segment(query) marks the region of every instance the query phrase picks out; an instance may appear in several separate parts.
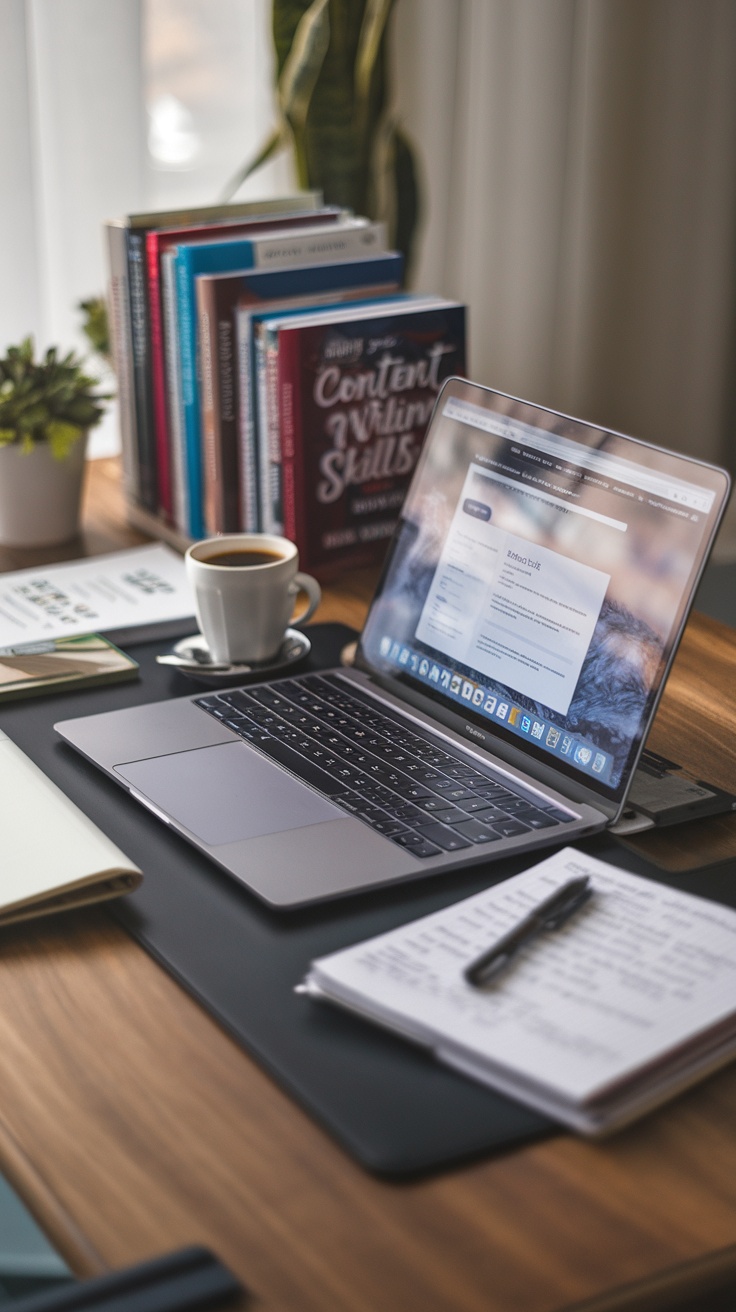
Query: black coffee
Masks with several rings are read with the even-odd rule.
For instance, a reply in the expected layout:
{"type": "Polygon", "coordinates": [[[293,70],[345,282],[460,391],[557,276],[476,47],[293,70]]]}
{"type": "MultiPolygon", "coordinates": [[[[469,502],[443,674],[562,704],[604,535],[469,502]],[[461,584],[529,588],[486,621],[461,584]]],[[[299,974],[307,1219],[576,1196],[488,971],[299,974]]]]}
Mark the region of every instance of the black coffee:
{"type": "Polygon", "coordinates": [[[256,548],[245,548],[245,549],[225,551],[208,556],[204,563],[220,566],[241,567],[247,567],[260,566],[275,563],[284,559],[279,553],[256,548]]]}

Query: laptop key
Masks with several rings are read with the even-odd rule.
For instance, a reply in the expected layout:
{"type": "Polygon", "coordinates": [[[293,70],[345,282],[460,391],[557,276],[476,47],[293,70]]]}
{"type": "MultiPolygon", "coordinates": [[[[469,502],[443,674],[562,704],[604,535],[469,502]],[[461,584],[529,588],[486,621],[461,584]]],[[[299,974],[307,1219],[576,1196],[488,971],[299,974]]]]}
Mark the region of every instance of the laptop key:
{"type": "Polygon", "coordinates": [[[492,803],[489,799],[474,794],[466,799],[462,799],[459,804],[464,811],[472,814],[477,813],[484,813],[487,817],[493,814],[503,814],[500,809],[492,803]]]}
{"type": "Polygon", "coordinates": [[[511,837],[530,832],[529,826],[514,818],[511,818],[505,821],[500,820],[494,821],[493,828],[503,837],[511,837]]]}
{"type": "Polygon", "coordinates": [[[431,796],[431,790],[420,783],[408,780],[395,785],[395,791],[402,797],[408,800],[420,800],[431,796]]]}
{"type": "Polygon", "coordinates": [[[426,826],[422,826],[421,833],[426,840],[435,844],[446,851],[461,850],[470,846],[470,842],[458,832],[445,827],[437,822],[431,822],[426,826]]]}
{"type": "Polygon", "coordinates": [[[497,841],[501,840],[501,835],[497,830],[486,824],[482,820],[471,818],[453,826],[456,830],[472,842],[478,844],[497,841]]]}
{"type": "Polygon", "coordinates": [[[530,808],[527,810],[515,812],[515,817],[533,829],[540,829],[552,827],[556,827],[560,822],[548,813],[534,808],[530,808]]]}
{"type": "Polygon", "coordinates": [[[455,808],[451,808],[432,813],[427,813],[417,820],[413,821],[413,826],[424,830],[426,826],[435,823],[447,824],[456,827],[457,823],[467,820],[468,817],[461,811],[455,808]]]}
{"type": "Polygon", "coordinates": [[[410,803],[405,803],[393,804],[387,801],[386,808],[393,817],[414,825],[417,821],[425,818],[425,814],[416,806],[410,803]]]}
{"type": "Polygon", "coordinates": [[[360,808],[363,804],[363,800],[357,793],[350,791],[335,794],[331,799],[339,806],[352,814],[358,815],[360,808]]]}
{"type": "Polygon", "coordinates": [[[392,840],[403,847],[413,855],[419,858],[427,858],[440,854],[441,849],[417,833],[411,833],[391,836],[392,840]]]}
{"type": "Polygon", "coordinates": [[[481,785],[476,785],[473,790],[475,794],[499,805],[505,805],[507,801],[514,801],[518,800],[518,796],[508,789],[493,783],[489,783],[481,785]]]}
{"type": "Polygon", "coordinates": [[[387,837],[393,837],[407,832],[407,827],[400,822],[387,816],[384,820],[373,820],[369,821],[373,829],[387,837]]]}
{"type": "Polygon", "coordinates": [[[455,807],[443,796],[433,795],[421,800],[419,804],[423,812],[434,813],[456,813],[459,818],[465,818],[463,811],[455,807]]]}
{"type": "Polygon", "coordinates": [[[544,808],[545,813],[550,816],[555,820],[561,823],[570,823],[573,821],[574,817],[563,811],[559,808],[552,806],[548,806],[544,808]]]}
{"type": "Polygon", "coordinates": [[[331,797],[345,788],[345,781],[333,777],[301,756],[286,743],[279,740],[269,738],[258,743],[259,750],[269,757],[289,770],[299,778],[327,796],[331,797]]]}
{"type": "Polygon", "coordinates": [[[460,786],[454,781],[439,780],[432,783],[431,787],[445,798],[453,802],[460,802],[464,800],[468,800],[474,796],[473,792],[469,789],[460,786]]]}
{"type": "Polygon", "coordinates": [[[527,798],[515,797],[502,801],[500,804],[505,812],[509,815],[519,815],[521,818],[521,813],[527,811],[534,809],[532,802],[527,798]]]}

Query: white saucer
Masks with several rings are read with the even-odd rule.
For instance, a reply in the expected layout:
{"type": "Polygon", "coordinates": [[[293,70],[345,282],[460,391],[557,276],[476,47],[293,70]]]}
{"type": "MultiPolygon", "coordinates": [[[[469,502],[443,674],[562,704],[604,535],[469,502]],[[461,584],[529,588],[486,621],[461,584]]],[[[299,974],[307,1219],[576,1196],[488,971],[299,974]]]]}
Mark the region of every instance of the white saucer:
{"type": "Polygon", "coordinates": [[[288,628],[278,653],[268,661],[260,663],[213,664],[205,638],[200,632],[177,641],[170,656],[157,656],[158,663],[169,665],[188,677],[209,682],[255,681],[294,665],[306,657],[311,650],[311,642],[301,631],[288,628]]]}

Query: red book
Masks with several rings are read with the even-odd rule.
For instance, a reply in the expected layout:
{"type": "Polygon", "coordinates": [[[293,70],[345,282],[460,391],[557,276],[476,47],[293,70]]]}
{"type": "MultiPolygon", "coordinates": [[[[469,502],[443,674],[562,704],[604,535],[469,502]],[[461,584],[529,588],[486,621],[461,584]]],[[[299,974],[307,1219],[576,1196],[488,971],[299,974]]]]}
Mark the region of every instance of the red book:
{"type": "Polygon", "coordinates": [[[346,567],[379,562],[394,528],[419,455],[438,389],[446,377],[465,373],[465,307],[457,302],[413,302],[389,312],[377,305],[360,316],[337,310],[318,323],[283,322],[277,333],[277,388],[281,451],[281,481],[284,533],[299,546],[301,567],[327,578],[346,567]]]}

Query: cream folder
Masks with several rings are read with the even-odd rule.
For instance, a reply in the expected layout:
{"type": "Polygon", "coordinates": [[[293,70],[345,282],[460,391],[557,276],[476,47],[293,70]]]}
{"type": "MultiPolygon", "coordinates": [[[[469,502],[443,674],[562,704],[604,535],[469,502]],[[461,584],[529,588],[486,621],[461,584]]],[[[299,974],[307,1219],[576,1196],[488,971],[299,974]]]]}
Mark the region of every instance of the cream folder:
{"type": "Polygon", "coordinates": [[[141,882],[142,874],[128,858],[5,734],[0,731],[0,925],[113,897],[133,890],[141,882]]]}

